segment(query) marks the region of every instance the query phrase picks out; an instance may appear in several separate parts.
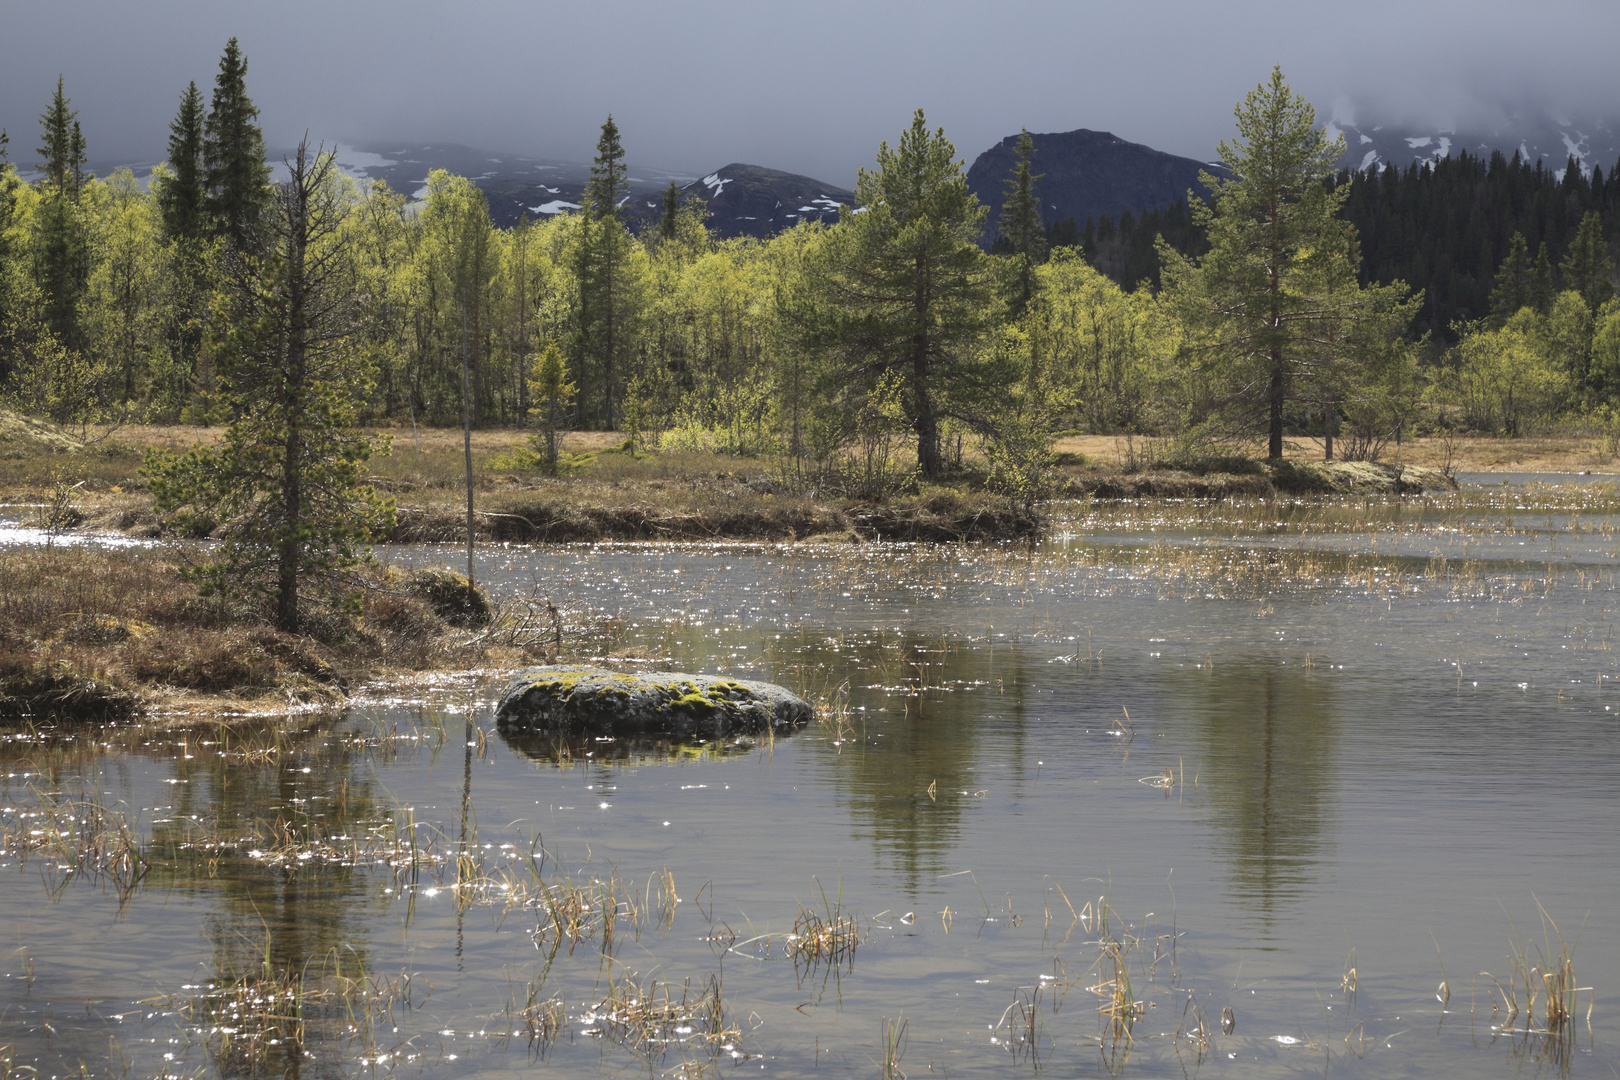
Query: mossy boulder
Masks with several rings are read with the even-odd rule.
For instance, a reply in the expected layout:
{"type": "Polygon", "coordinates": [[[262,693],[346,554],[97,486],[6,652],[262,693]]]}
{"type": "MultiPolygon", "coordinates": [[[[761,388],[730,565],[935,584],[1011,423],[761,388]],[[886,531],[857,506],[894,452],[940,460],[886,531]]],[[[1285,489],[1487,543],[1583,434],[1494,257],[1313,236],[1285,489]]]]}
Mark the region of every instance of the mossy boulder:
{"type": "Polygon", "coordinates": [[[808,703],[776,684],[710,675],[667,672],[632,674],[589,666],[552,665],[525,669],[515,674],[502,693],[496,716],[497,727],[504,732],[550,732],[610,735],[651,734],[680,737],[723,738],[730,735],[788,731],[811,720],[814,711],[808,703]]]}

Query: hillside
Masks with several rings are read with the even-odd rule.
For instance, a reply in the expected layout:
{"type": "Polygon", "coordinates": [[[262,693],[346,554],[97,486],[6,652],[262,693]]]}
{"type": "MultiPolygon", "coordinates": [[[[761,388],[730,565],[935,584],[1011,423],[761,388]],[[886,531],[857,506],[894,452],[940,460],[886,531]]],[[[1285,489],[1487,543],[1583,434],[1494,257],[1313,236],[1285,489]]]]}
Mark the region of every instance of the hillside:
{"type": "MultiPolygon", "coordinates": [[[[1198,179],[1201,170],[1227,176],[1222,166],[1170,154],[1118,138],[1111,133],[1079,129],[1061,133],[1031,133],[1035,148],[1033,171],[1042,177],[1036,184],[1044,221],[1050,225],[1071,218],[1079,225],[1106,214],[1116,218],[1126,211],[1139,215],[1143,210],[1185,199],[1189,190],[1204,191],[1198,179]]],[[[1019,135],[1009,135],[977,157],[968,171],[968,185],[991,211],[984,240],[987,245],[996,235],[996,221],[1007,191],[1002,182],[1011,176],[1016,162],[1015,150],[1019,135]]]]}
{"type": "Polygon", "coordinates": [[[854,193],[805,176],[741,163],[732,163],[684,186],[683,197],[700,197],[706,201],[710,214],[708,225],[713,234],[725,237],[746,235],[762,237],[790,228],[803,221],[837,222],[840,204],[854,204],[854,193]]]}

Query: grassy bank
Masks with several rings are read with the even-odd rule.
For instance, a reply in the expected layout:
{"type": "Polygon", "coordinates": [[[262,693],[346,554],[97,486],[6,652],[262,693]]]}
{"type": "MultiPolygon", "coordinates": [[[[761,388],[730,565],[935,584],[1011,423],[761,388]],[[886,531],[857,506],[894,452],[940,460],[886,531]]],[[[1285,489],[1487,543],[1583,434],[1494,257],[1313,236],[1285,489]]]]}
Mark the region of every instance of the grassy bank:
{"type": "MultiPolygon", "coordinates": [[[[942,484],[910,484],[880,500],[856,499],[810,477],[790,476],[791,462],[699,452],[628,453],[618,433],[571,433],[564,438],[565,474],[550,478],[535,468],[523,431],[475,431],[473,439],[477,532],[485,541],[568,542],[736,539],[761,541],[966,540],[1020,539],[1039,534],[1041,519],[988,490],[974,462],[942,484]]],[[[1217,460],[1196,468],[1164,469],[1146,464],[1142,443],[1108,437],[1058,439],[1048,483],[1051,498],[1212,498],[1313,494],[1413,493],[1448,486],[1434,462],[1457,469],[1481,467],[1486,458],[1501,464],[1503,439],[1441,446],[1409,441],[1385,464],[1312,461],[1311,446],[1290,446],[1291,456],[1278,465],[1241,459],[1217,460]]],[[[180,450],[218,438],[219,429],[184,427],[125,427],[98,444],[65,451],[63,438],[15,439],[0,447],[9,454],[0,487],[0,505],[26,506],[25,516],[54,518],[58,526],[157,535],[161,528],[139,472],[145,450],[180,450]]],[[[381,431],[393,440],[393,453],[373,460],[369,481],[395,499],[399,512],[392,542],[457,541],[465,537],[464,455],[459,430],[406,428],[381,431]]],[[[1591,466],[1595,447],[1564,443],[1511,441],[1532,451],[1532,459],[1508,462],[1515,469],[1591,466]]]]}
{"type": "Polygon", "coordinates": [[[434,570],[405,574],[377,566],[353,581],[362,601],[359,616],[314,613],[297,636],[273,629],[266,611],[245,603],[199,595],[172,560],[153,550],[123,551],[58,546],[0,549],[0,720],[122,720],[141,714],[255,713],[341,701],[359,684],[392,674],[531,663],[562,653],[599,652],[611,645],[613,626],[565,611],[557,614],[525,604],[479,611],[465,604],[465,581],[434,570]]]}

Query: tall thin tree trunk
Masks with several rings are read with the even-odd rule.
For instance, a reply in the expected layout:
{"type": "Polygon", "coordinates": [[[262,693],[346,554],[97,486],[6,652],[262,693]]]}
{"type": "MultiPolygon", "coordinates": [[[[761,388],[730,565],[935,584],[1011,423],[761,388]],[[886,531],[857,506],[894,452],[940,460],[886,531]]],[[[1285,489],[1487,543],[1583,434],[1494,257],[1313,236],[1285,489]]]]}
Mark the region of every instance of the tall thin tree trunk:
{"type": "Polygon", "coordinates": [[[1279,348],[1273,348],[1271,373],[1268,391],[1269,413],[1269,436],[1268,457],[1273,460],[1280,460],[1283,455],[1283,411],[1285,395],[1284,372],[1279,348]]]}
{"type": "Polygon", "coordinates": [[[463,292],[462,301],[462,338],[461,345],[464,439],[466,479],[467,576],[469,597],[474,587],[475,514],[471,446],[470,440],[471,422],[471,409],[466,336],[466,300],[463,292]]]}
{"type": "Polygon", "coordinates": [[[296,633],[300,622],[298,587],[302,503],[303,437],[301,421],[306,372],[306,347],[304,262],[308,227],[308,188],[304,181],[305,155],[302,144],[297,154],[296,167],[286,211],[289,215],[287,245],[287,271],[288,315],[285,345],[285,371],[280,387],[282,418],[285,428],[283,467],[283,505],[278,560],[277,626],[285,632],[296,633]]]}

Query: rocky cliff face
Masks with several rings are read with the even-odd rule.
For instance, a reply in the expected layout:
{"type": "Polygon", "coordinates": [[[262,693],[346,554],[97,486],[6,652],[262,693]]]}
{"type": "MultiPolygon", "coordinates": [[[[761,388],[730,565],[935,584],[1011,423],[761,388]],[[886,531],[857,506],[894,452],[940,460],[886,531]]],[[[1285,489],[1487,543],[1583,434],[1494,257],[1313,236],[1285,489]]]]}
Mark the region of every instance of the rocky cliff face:
{"type": "MultiPolygon", "coordinates": [[[[1223,177],[1230,174],[1222,166],[1173,155],[1122,139],[1110,133],[1079,129],[1071,132],[1031,134],[1035,149],[1031,171],[1042,175],[1035,188],[1047,224],[1072,217],[1082,227],[1088,218],[1106,214],[1116,217],[1127,210],[1136,215],[1145,209],[1185,199],[1189,190],[1205,192],[1198,178],[1201,170],[1223,177]]],[[[1008,191],[1002,182],[1011,177],[1015,166],[1018,135],[1010,135],[977,157],[967,173],[969,187],[990,210],[985,237],[987,245],[997,234],[996,223],[1008,191]]]]}

